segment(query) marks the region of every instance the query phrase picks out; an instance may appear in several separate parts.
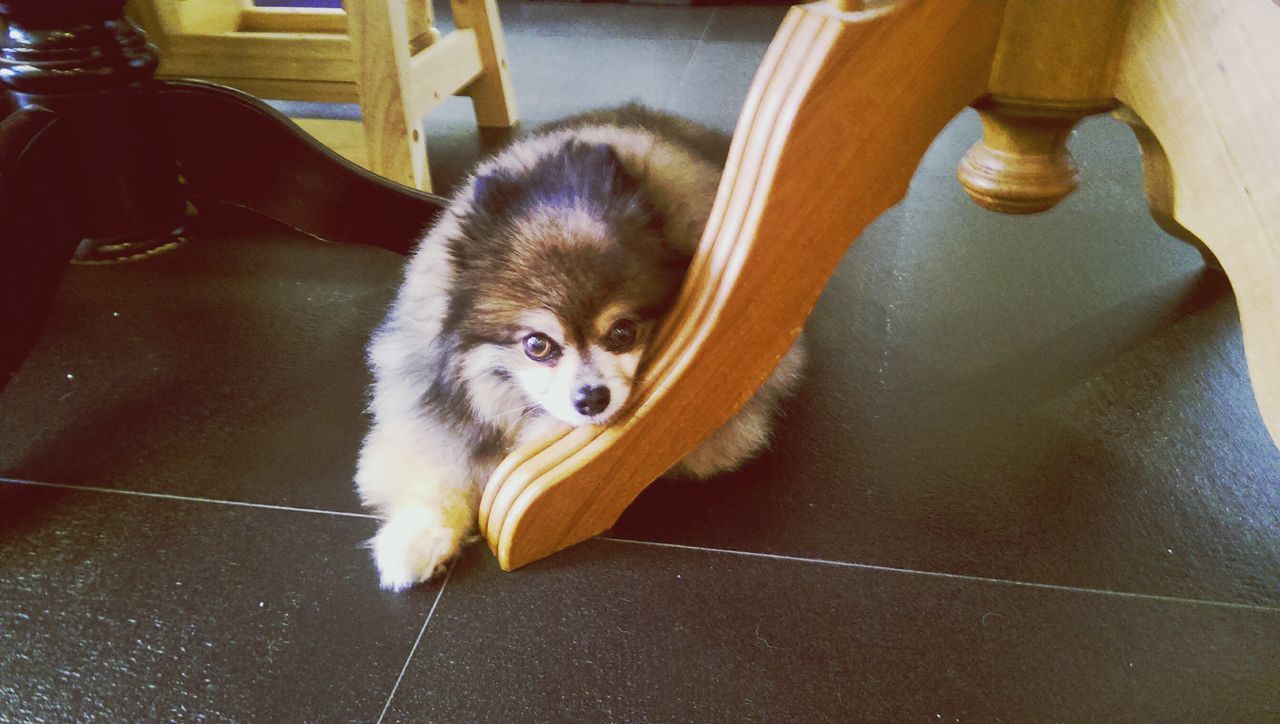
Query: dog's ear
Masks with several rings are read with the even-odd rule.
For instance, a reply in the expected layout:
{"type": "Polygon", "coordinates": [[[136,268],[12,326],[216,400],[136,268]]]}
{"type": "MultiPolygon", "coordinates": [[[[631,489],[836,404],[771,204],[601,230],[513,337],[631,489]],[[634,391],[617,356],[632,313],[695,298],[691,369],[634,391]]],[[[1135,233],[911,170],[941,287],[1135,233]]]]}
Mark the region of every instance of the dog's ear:
{"type": "Polygon", "coordinates": [[[639,185],[630,175],[613,147],[604,143],[594,143],[575,138],[570,139],[550,154],[540,160],[530,172],[527,183],[532,202],[539,205],[560,206],[573,206],[588,203],[594,206],[608,206],[624,196],[634,193],[639,185]]]}
{"type": "Polygon", "coordinates": [[[626,169],[616,151],[611,145],[604,143],[590,143],[583,141],[574,141],[567,150],[567,154],[575,159],[574,165],[582,176],[581,182],[594,186],[607,195],[632,192],[638,187],[637,182],[626,169]]]}
{"type": "Polygon", "coordinates": [[[519,189],[519,184],[500,169],[492,168],[481,172],[473,178],[473,202],[475,210],[497,214],[501,214],[510,208],[519,189]]]}

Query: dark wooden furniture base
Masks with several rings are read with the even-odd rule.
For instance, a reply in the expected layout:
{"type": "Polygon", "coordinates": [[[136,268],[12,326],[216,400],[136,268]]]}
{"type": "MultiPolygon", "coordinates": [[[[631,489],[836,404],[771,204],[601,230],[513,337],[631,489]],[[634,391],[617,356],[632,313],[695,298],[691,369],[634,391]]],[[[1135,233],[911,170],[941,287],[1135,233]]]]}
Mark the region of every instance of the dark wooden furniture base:
{"type": "Polygon", "coordinates": [[[123,262],[157,253],[184,241],[192,216],[211,205],[225,203],[250,209],[327,241],[373,245],[404,253],[440,209],[440,200],[371,175],[325,149],[268,106],[239,92],[204,83],[155,81],[156,51],[123,15],[123,0],[11,0],[0,4],[8,34],[0,54],[0,79],[8,93],[0,128],[0,326],[0,387],[5,384],[29,352],[66,265],[73,260],[90,263],[123,262]]]}

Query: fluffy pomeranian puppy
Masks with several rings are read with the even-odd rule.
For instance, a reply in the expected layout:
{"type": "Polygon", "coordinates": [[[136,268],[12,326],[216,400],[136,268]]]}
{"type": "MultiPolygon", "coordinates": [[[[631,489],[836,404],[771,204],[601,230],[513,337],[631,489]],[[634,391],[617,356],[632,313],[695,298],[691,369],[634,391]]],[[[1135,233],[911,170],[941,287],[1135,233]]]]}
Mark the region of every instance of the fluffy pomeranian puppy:
{"type": "MultiPolygon", "coordinates": [[[[624,411],[658,322],[673,304],[708,217],[721,174],[727,137],[687,121],[635,105],[580,116],[544,129],[481,163],[418,245],[390,314],[374,335],[368,357],[373,372],[372,425],[360,454],[355,483],[364,504],[386,519],[370,543],[383,588],[399,590],[430,578],[456,555],[474,528],[483,487],[497,465],[514,447],[558,428],[606,424],[624,411]]],[[[672,469],[672,473],[701,478],[734,469],[767,446],[778,401],[796,385],[805,357],[797,342],[751,401],[672,469]]]]}

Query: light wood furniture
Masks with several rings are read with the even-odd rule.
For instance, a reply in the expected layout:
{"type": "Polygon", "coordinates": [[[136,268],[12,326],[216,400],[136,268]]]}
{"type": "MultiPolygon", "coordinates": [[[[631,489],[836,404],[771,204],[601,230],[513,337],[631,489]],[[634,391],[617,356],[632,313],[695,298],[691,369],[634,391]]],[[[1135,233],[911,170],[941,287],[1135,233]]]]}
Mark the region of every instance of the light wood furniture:
{"type": "Polygon", "coordinates": [[[1075,187],[1077,173],[1064,145],[1070,129],[1083,116],[1115,109],[1136,129],[1143,148],[1148,198],[1158,221],[1183,239],[1200,239],[1230,280],[1236,293],[1256,400],[1275,440],[1280,441],[1280,45],[1280,5],[1269,0],[889,0],[816,4],[793,8],[770,46],[745,103],[711,218],[676,309],[666,322],[655,357],[645,373],[633,411],[608,428],[584,428],[518,450],[495,472],[483,495],[480,528],[505,569],[516,568],[606,530],[638,493],[746,402],[789,346],[849,244],[867,224],[905,195],[910,177],[931,140],[958,111],[971,104],[981,112],[985,136],[963,159],[957,175],[978,204],[1000,211],[1026,214],[1050,207],[1075,187]]]}
{"type": "Polygon", "coordinates": [[[347,0],[344,9],[258,8],[248,0],[129,0],[128,11],[160,48],[159,78],[196,78],[227,85],[263,98],[361,103],[364,153],[359,152],[350,131],[337,122],[305,122],[301,124],[377,174],[423,190],[430,190],[423,117],[446,97],[462,93],[472,98],[478,123],[490,127],[511,127],[517,118],[496,0],[450,0],[457,29],[442,36],[434,26],[429,0],[347,0]]]}

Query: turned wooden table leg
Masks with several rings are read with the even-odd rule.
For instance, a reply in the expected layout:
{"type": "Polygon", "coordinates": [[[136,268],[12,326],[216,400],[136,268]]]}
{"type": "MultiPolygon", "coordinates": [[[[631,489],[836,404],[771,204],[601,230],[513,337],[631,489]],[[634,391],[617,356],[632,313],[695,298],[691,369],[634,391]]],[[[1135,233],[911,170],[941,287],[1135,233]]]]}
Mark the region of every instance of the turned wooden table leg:
{"type": "Polygon", "coordinates": [[[1067,149],[1066,142],[1073,128],[1084,116],[1109,109],[1112,104],[1063,109],[999,99],[987,96],[974,105],[983,123],[983,138],[974,144],[963,158],[957,170],[957,176],[965,190],[975,202],[987,209],[1004,213],[1023,214],[1037,213],[1051,208],[1077,188],[1079,180],[1078,170],[1067,149]]]}
{"type": "Polygon", "coordinates": [[[983,207],[1004,213],[1025,214],[1048,210],[1072,192],[1078,184],[1078,172],[1066,146],[1073,127],[1085,116],[1110,110],[1115,104],[1110,88],[1130,0],[1081,0],[1047,3],[1040,0],[1008,0],[986,94],[974,104],[983,122],[983,137],[968,152],[957,169],[957,177],[973,200],[983,207]]]}
{"type": "Polygon", "coordinates": [[[481,528],[505,569],[516,568],[609,528],[636,495],[730,416],[749,398],[791,344],[839,259],[862,228],[905,194],[910,178],[928,144],[951,117],[985,91],[1004,4],[982,0],[935,0],[928,2],[878,3],[865,10],[843,12],[833,5],[815,4],[791,9],[768,52],[746,101],[712,215],[676,310],[668,320],[656,356],[645,375],[633,413],[606,429],[587,428],[516,451],[491,479],[482,502],[481,528]]]}
{"type": "Polygon", "coordinates": [[[1201,240],[1218,261],[1231,283],[1239,307],[1245,350],[1258,406],[1274,440],[1280,445],[1280,131],[1280,5],[1264,0],[1163,0],[1135,4],[1115,81],[1115,94],[1150,138],[1142,145],[1147,156],[1148,190],[1158,221],[1201,240]]]}

